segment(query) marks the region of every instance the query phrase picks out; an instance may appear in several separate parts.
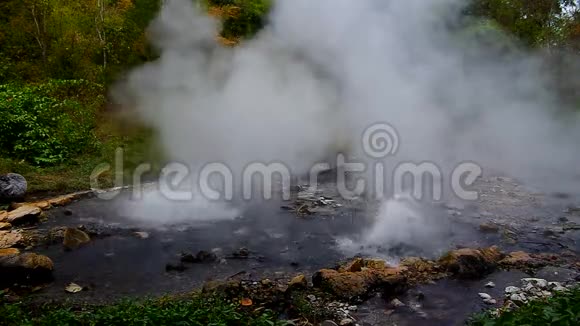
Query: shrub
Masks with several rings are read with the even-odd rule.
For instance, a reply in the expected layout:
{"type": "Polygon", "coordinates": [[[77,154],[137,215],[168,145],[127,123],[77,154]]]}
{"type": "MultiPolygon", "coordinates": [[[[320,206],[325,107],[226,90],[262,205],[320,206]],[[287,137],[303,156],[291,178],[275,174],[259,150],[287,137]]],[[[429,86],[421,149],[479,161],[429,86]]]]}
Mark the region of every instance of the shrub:
{"type": "Polygon", "coordinates": [[[102,87],[83,81],[62,81],[56,80],[37,86],[0,85],[0,151],[5,156],[24,160],[35,165],[53,165],[63,162],[72,156],[96,144],[94,132],[96,108],[102,104],[103,97],[99,95],[95,99],[94,94],[102,91],[102,87]]]}
{"type": "Polygon", "coordinates": [[[271,6],[270,0],[233,0],[233,5],[240,8],[240,14],[235,17],[229,17],[224,20],[222,34],[226,38],[236,38],[240,37],[242,38],[251,37],[257,33],[265,24],[265,20],[271,6]]]}

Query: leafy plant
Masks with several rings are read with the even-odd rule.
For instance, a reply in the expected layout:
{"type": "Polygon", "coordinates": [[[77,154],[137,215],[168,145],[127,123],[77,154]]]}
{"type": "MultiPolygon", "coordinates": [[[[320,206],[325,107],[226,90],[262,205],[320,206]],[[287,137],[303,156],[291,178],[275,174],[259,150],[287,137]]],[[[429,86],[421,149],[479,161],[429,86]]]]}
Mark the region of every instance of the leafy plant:
{"type": "Polygon", "coordinates": [[[95,125],[95,109],[103,99],[93,94],[103,91],[99,85],[86,86],[90,83],[83,81],[61,81],[57,80],[37,86],[0,85],[0,133],[2,137],[0,141],[0,150],[8,156],[27,161],[36,165],[53,165],[63,162],[72,156],[96,144],[93,129],[95,125]],[[85,97],[90,97],[93,105],[82,102],[85,97]]]}

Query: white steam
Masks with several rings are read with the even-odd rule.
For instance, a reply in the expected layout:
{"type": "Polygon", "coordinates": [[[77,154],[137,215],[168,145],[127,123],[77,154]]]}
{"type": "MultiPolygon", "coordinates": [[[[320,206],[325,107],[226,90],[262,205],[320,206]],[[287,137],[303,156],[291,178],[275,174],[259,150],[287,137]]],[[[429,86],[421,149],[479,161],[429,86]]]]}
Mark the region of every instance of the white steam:
{"type": "MultiPolygon", "coordinates": [[[[401,138],[400,150],[397,156],[388,158],[391,167],[402,161],[430,161],[440,165],[445,173],[462,161],[473,161],[488,169],[544,186],[546,190],[570,191],[579,189],[574,181],[580,174],[578,162],[580,153],[575,142],[580,134],[575,121],[566,125],[552,116],[557,103],[545,87],[539,64],[532,55],[519,55],[508,59],[495,56],[476,40],[465,40],[447,27],[457,21],[463,0],[276,0],[267,27],[254,38],[233,49],[219,47],[214,40],[219,24],[206,16],[188,0],[169,0],[152,26],[153,43],[161,50],[161,58],[131,73],[126,88],[143,118],[157,129],[171,158],[198,168],[210,162],[222,162],[238,171],[251,162],[283,162],[296,174],[306,173],[313,163],[332,157],[338,151],[348,151],[361,159],[360,138],[365,128],[377,122],[387,122],[396,128],[401,138]]],[[[370,232],[370,240],[417,232],[405,228],[391,230],[382,222],[379,234],[370,232]]]]}

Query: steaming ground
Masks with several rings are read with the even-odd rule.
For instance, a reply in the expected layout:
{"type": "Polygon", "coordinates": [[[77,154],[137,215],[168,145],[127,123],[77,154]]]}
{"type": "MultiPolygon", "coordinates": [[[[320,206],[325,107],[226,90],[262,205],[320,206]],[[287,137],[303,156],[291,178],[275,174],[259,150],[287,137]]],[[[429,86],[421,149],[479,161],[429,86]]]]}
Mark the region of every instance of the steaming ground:
{"type": "MultiPolygon", "coordinates": [[[[401,140],[397,154],[386,158],[384,163],[392,167],[404,162],[433,162],[439,166],[447,180],[453,168],[461,162],[471,161],[488,170],[511,176],[547,192],[578,193],[580,151],[574,141],[580,136],[577,116],[555,114],[562,107],[546,86],[548,81],[536,56],[519,51],[508,52],[490,45],[489,40],[499,35],[488,34],[467,38],[458,27],[470,23],[460,19],[463,0],[362,1],[340,0],[277,0],[270,17],[268,26],[254,38],[233,49],[219,47],[213,40],[219,25],[187,0],[168,1],[151,27],[152,40],[162,53],[159,59],[133,71],[119,93],[137,109],[140,117],[156,129],[171,159],[188,164],[193,174],[208,163],[217,162],[227,164],[239,186],[243,168],[253,162],[282,162],[296,175],[305,175],[314,163],[335,157],[337,152],[344,152],[367,164],[375,162],[362,151],[361,136],[365,129],[375,123],[386,122],[395,127],[401,140]]],[[[385,201],[363,240],[349,240],[357,246],[402,243],[430,246],[446,236],[443,228],[415,204],[394,199],[385,201]]],[[[148,220],[161,224],[175,215],[158,213],[179,206],[170,201],[160,201],[153,196],[142,203],[132,203],[129,209],[148,220]]],[[[367,174],[368,182],[375,177],[367,174]]]]}
{"type": "Polygon", "coordinates": [[[432,255],[444,250],[450,246],[449,238],[452,234],[450,220],[435,209],[429,211],[411,197],[398,196],[383,202],[369,224],[358,234],[340,238],[337,239],[337,244],[341,251],[350,256],[362,254],[375,257],[380,257],[395,262],[403,255],[411,255],[420,253],[432,255]]]}

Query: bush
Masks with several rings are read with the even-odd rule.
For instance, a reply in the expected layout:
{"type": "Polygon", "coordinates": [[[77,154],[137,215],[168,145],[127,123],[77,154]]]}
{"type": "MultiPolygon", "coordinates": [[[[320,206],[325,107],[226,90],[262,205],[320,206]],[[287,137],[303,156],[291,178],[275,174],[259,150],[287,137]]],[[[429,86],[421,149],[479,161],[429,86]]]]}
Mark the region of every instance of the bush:
{"type": "Polygon", "coordinates": [[[226,18],[223,22],[222,36],[226,38],[236,38],[240,37],[242,38],[251,37],[257,33],[265,24],[265,20],[271,6],[270,0],[233,0],[233,5],[240,8],[240,12],[239,16],[226,18]]]}
{"type": "Polygon", "coordinates": [[[96,109],[102,104],[103,97],[99,95],[95,99],[94,95],[102,91],[102,87],[83,81],[62,81],[56,80],[42,85],[36,86],[0,85],[0,133],[2,137],[0,141],[0,150],[4,156],[24,160],[35,165],[52,165],[61,163],[76,154],[96,144],[94,133],[96,109]]]}

